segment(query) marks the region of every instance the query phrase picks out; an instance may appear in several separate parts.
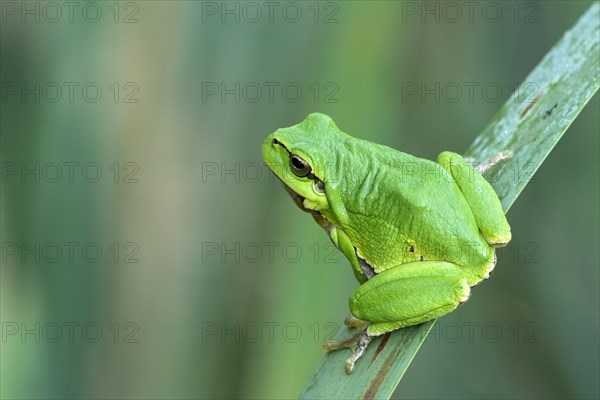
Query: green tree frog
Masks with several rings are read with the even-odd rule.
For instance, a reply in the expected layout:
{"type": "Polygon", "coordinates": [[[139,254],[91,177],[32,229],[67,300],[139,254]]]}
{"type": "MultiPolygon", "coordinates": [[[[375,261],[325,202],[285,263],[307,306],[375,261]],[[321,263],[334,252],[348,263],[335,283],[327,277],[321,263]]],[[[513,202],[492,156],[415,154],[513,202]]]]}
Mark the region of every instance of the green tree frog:
{"type": "Polygon", "coordinates": [[[325,230],[334,244],[347,258],[360,285],[353,292],[349,301],[350,315],[344,323],[360,330],[348,339],[324,344],[326,350],[355,348],[345,365],[346,373],[352,373],[355,363],[365,351],[373,337],[440,317],[454,310],[469,298],[471,288],[489,276],[496,263],[495,248],[506,245],[511,240],[511,231],[498,198],[492,187],[473,166],[459,155],[451,152],[441,152],[436,162],[415,157],[388,147],[352,137],[339,129],[329,116],[314,112],[297,125],[277,130],[268,136],[261,147],[264,161],[279,179],[301,209],[312,214],[317,223],[325,230]]]}

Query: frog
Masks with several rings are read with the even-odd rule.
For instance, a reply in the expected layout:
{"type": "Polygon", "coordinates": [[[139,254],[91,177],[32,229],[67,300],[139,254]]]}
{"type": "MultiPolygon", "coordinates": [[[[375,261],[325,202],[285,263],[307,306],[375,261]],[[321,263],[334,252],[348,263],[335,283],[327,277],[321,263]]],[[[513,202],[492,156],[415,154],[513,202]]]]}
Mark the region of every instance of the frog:
{"type": "MultiPolygon", "coordinates": [[[[262,145],[262,154],[265,164],[281,182],[298,207],[311,215],[349,262],[359,285],[349,297],[350,313],[344,323],[358,331],[347,339],[325,342],[324,349],[330,351],[348,348],[352,351],[345,364],[347,374],[354,372],[355,364],[375,337],[441,317],[455,310],[469,298],[472,288],[489,277],[497,262],[495,249],[507,245],[511,239],[511,230],[497,194],[479,170],[459,154],[448,151],[441,152],[435,161],[417,157],[384,145],[351,136],[340,130],[331,117],[322,113],[311,113],[298,124],[276,130],[267,136],[262,145]]],[[[510,155],[505,152],[485,164],[486,169],[510,155]]]]}

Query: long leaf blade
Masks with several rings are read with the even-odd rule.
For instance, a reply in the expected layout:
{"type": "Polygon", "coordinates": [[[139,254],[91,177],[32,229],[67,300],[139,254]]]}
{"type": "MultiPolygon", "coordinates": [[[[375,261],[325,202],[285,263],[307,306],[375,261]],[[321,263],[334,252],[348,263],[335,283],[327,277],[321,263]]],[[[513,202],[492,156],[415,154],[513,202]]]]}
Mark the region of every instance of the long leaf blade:
{"type": "MultiPolygon", "coordinates": [[[[511,158],[494,166],[485,175],[499,195],[503,208],[507,211],[557,142],[600,86],[600,6],[595,2],[571,29],[566,33],[530,74],[512,97],[505,103],[486,128],[475,140],[464,155],[477,160],[487,160],[499,152],[509,150],[512,154],[511,158]],[[534,88],[534,96],[524,95],[526,85],[528,94],[534,88]]],[[[355,372],[350,376],[344,374],[344,363],[350,351],[338,351],[326,354],[322,359],[300,395],[301,399],[366,399],[390,397],[435,322],[431,321],[420,325],[406,328],[378,338],[371,343],[367,352],[357,364],[355,372]]],[[[336,336],[336,340],[346,337],[352,333],[344,326],[336,336]]]]}

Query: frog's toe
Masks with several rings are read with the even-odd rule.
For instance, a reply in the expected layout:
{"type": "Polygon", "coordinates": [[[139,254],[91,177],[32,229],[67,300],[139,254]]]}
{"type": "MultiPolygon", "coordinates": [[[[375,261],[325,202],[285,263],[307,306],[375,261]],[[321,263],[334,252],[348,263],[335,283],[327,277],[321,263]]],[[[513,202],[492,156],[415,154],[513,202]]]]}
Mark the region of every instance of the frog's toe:
{"type": "Polygon", "coordinates": [[[346,360],[345,368],[346,374],[350,374],[353,372],[355,363],[365,352],[369,344],[375,336],[371,335],[366,328],[361,334],[358,340],[356,348],[351,356],[346,360]]]}
{"type": "Polygon", "coordinates": [[[352,373],[354,369],[355,362],[349,358],[349,359],[346,360],[345,367],[345,371],[348,375],[352,373]]]}
{"type": "Polygon", "coordinates": [[[366,328],[344,339],[340,340],[334,340],[325,342],[323,345],[324,350],[328,352],[331,351],[343,349],[352,347],[358,345],[360,337],[364,334],[366,328]]]}
{"type": "Polygon", "coordinates": [[[356,361],[365,353],[369,344],[375,336],[368,332],[369,323],[365,323],[365,327],[355,334],[345,339],[338,341],[331,341],[324,343],[323,347],[326,351],[330,351],[348,348],[354,348],[353,352],[345,363],[345,370],[347,374],[351,374],[353,372],[356,361]]]}

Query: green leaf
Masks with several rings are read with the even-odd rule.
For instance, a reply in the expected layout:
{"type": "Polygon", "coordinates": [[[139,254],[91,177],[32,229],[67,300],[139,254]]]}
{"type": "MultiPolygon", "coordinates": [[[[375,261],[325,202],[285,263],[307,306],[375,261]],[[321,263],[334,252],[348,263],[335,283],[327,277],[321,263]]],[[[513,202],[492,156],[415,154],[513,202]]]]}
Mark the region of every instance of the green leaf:
{"type": "MultiPolygon", "coordinates": [[[[546,157],[600,86],[600,50],[599,46],[600,24],[600,6],[595,2],[570,31],[566,33],[523,82],[515,93],[501,108],[484,131],[475,140],[465,154],[475,160],[486,161],[501,151],[510,150],[512,157],[498,163],[484,174],[498,194],[506,212],[546,157]]],[[[378,338],[372,342],[364,356],[357,362],[354,373],[349,376],[344,373],[344,364],[351,351],[337,351],[325,354],[300,395],[301,399],[353,399],[389,398],[436,321],[431,321],[420,325],[406,328],[378,338]]],[[[345,338],[353,332],[343,326],[335,339],[345,338]]]]}

